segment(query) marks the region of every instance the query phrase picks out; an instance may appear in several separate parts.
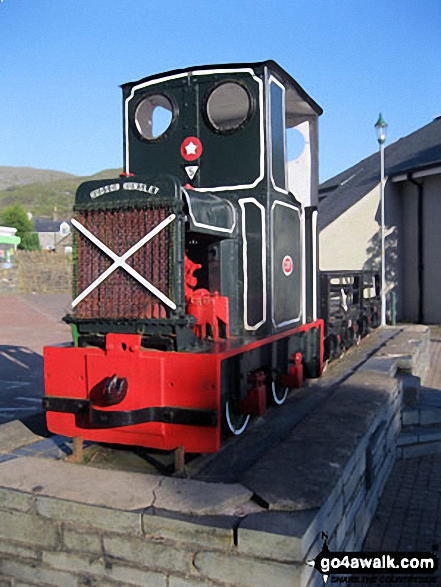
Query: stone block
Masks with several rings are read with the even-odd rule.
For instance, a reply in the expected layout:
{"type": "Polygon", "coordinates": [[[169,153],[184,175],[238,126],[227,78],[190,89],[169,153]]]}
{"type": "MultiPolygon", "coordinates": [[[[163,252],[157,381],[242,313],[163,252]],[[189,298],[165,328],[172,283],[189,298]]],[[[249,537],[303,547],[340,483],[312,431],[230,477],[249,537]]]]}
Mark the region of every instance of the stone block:
{"type": "Polygon", "coordinates": [[[323,545],[322,532],[319,532],[315,537],[314,541],[310,543],[309,549],[305,550],[304,560],[313,560],[318,554],[322,549],[323,545]]]}
{"type": "Polygon", "coordinates": [[[305,564],[303,570],[302,568],[300,586],[303,587],[313,587],[316,575],[320,575],[322,585],[320,587],[323,585],[323,580],[321,574],[316,571],[314,567],[305,564]]]}
{"type": "Polygon", "coordinates": [[[347,533],[344,540],[343,544],[342,544],[340,549],[341,551],[350,552],[356,551],[356,547],[357,541],[356,532],[354,527],[352,527],[347,533]]]}
{"type": "Polygon", "coordinates": [[[388,428],[386,442],[388,446],[396,446],[397,437],[401,430],[401,420],[400,413],[396,412],[390,423],[388,428]]]}
{"type": "Polygon", "coordinates": [[[421,444],[417,444],[409,446],[403,446],[402,449],[401,458],[412,458],[434,454],[438,454],[441,453],[441,441],[436,441],[434,442],[428,442],[421,444]]]}
{"type": "Polygon", "coordinates": [[[156,498],[154,504],[155,508],[173,511],[177,511],[188,514],[206,515],[234,513],[235,509],[240,507],[247,503],[252,496],[252,492],[239,484],[211,483],[184,479],[164,478],[155,490],[156,498]]]}
{"type": "Polygon", "coordinates": [[[365,470],[354,470],[353,474],[346,484],[343,488],[344,507],[347,508],[350,504],[356,491],[360,488],[360,485],[364,485],[365,479],[365,470]]]}
{"type": "Polygon", "coordinates": [[[69,572],[65,572],[49,568],[38,563],[31,563],[23,561],[6,560],[0,560],[0,573],[8,574],[13,577],[15,582],[22,580],[33,584],[57,587],[78,587],[77,578],[69,572]]]}
{"type": "Polygon", "coordinates": [[[420,424],[423,426],[428,425],[437,424],[441,423],[441,408],[432,408],[430,409],[425,409],[421,410],[420,415],[420,424]]]}
{"type": "Polygon", "coordinates": [[[421,384],[421,380],[418,376],[408,373],[402,373],[404,372],[398,374],[398,378],[402,385],[403,393],[403,402],[405,406],[414,407],[418,402],[420,395],[421,384]]]}
{"type": "Polygon", "coordinates": [[[347,519],[345,515],[341,520],[339,525],[338,526],[337,525],[335,537],[336,535],[336,544],[337,550],[341,549],[341,547],[344,542],[346,534],[347,529],[347,525],[346,523],[347,519]]]}
{"type": "Polygon", "coordinates": [[[195,554],[194,565],[201,576],[211,580],[222,582],[243,587],[268,587],[273,585],[279,587],[292,587],[299,584],[304,563],[292,564],[277,563],[236,556],[227,556],[221,553],[202,551],[195,554]]]}
{"type": "Polygon", "coordinates": [[[364,363],[359,369],[360,372],[369,371],[376,371],[380,373],[388,375],[390,377],[394,377],[396,373],[397,369],[397,360],[392,357],[379,357],[373,356],[364,363]]]}
{"type": "MultiPolygon", "coordinates": [[[[368,508],[366,499],[364,499],[361,505],[355,515],[355,530],[357,534],[363,536],[363,540],[367,529],[365,529],[367,523],[367,519],[369,516],[370,511],[368,508]]],[[[370,520],[368,523],[368,528],[370,525],[370,520]]]]}
{"type": "Polygon", "coordinates": [[[167,583],[167,579],[165,575],[149,570],[143,570],[133,567],[124,566],[104,557],[90,557],[64,552],[43,553],[43,562],[48,565],[54,568],[69,572],[73,578],[77,581],[77,574],[84,574],[91,575],[99,579],[101,585],[101,578],[109,579],[135,585],[137,587],[166,587],[167,583]]]}
{"type": "Polygon", "coordinates": [[[169,576],[168,581],[169,581],[167,587],[206,587],[206,581],[204,580],[189,578],[183,578],[175,576],[169,576]]]}
{"type": "Polygon", "coordinates": [[[272,511],[248,516],[241,521],[237,531],[238,539],[237,552],[255,557],[267,558],[282,561],[302,561],[305,554],[303,539],[308,528],[314,516],[312,512],[270,512],[272,511]]]}
{"type": "Polygon", "coordinates": [[[112,532],[142,535],[141,513],[137,512],[128,512],[112,509],[73,502],[41,496],[36,497],[36,506],[38,514],[43,517],[51,519],[55,521],[68,523],[97,530],[104,530],[108,532],[112,532]]]}
{"type": "Polygon", "coordinates": [[[105,554],[124,561],[135,564],[138,566],[185,574],[189,573],[191,569],[191,553],[188,551],[181,550],[162,541],[156,542],[150,541],[146,539],[130,538],[119,536],[112,537],[104,537],[104,546],[105,554]]]}
{"type": "Polygon", "coordinates": [[[329,493],[327,498],[321,509],[321,514],[324,516],[328,516],[331,511],[333,510],[337,503],[341,499],[343,488],[343,473],[340,477],[336,482],[329,493]]]}
{"type": "Polygon", "coordinates": [[[0,539],[16,541],[25,545],[27,544],[32,545],[48,547],[55,547],[59,541],[58,529],[56,524],[33,515],[21,513],[5,511],[1,513],[0,534],[0,539]]]}
{"type": "Polygon", "coordinates": [[[402,417],[403,426],[416,426],[420,421],[420,415],[419,410],[403,410],[402,417]]]}
{"type": "MultiPolygon", "coordinates": [[[[2,508],[24,512],[29,512],[33,507],[35,499],[34,500],[34,495],[27,493],[6,488],[0,486],[0,508],[2,508]]],[[[1,477],[0,482],[1,484],[1,477]]]]}
{"type": "MultiPolygon", "coordinates": [[[[322,508],[310,511],[310,515],[314,516],[312,521],[305,533],[303,537],[303,552],[306,554],[310,553],[318,542],[322,532],[328,532],[328,528],[326,524],[327,519],[330,513],[330,509],[327,507],[328,503],[322,508]]],[[[320,549],[322,544],[320,540],[320,549]]]]}
{"type": "Polygon", "coordinates": [[[347,507],[344,513],[344,516],[346,520],[346,527],[348,528],[354,526],[355,522],[355,518],[357,513],[361,508],[366,496],[365,487],[363,483],[361,483],[358,490],[355,493],[351,502],[347,507]]]}
{"type": "Polygon", "coordinates": [[[73,464],[50,459],[34,457],[23,457],[0,463],[0,484],[5,487],[31,493],[35,487],[39,487],[39,494],[60,499],[117,509],[128,510],[135,510],[147,507],[153,503],[155,490],[160,482],[161,477],[145,474],[100,469],[73,464]]]}
{"type": "Polygon", "coordinates": [[[401,447],[402,446],[406,446],[416,444],[418,441],[418,436],[417,432],[401,432],[398,437],[397,440],[397,446],[401,447]]]}
{"type": "Polygon", "coordinates": [[[385,460],[382,467],[379,470],[372,486],[370,492],[369,498],[373,500],[377,504],[383,490],[384,486],[387,481],[392,470],[393,465],[395,461],[395,451],[392,451],[385,460]]]}
{"type": "Polygon", "coordinates": [[[418,442],[420,443],[436,441],[441,441],[441,428],[438,426],[428,426],[430,427],[422,428],[417,430],[418,436],[418,442]]]}
{"type": "Polygon", "coordinates": [[[186,516],[161,510],[151,508],[142,512],[142,528],[144,536],[149,539],[168,539],[189,544],[206,546],[228,550],[234,546],[234,529],[236,525],[236,518],[232,516],[186,516]]]}
{"type": "Polygon", "coordinates": [[[344,510],[344,497],[342,493],[340,493],[339,498],[334,503],[328,514],[324,528],[324,532],[325,531],[330,535],[334,532],[337,526],[341,521],[343,516],[344,510]]]}
{"type": "Polygon", "coordinates": [[[7,454],[19,448],[33,443],[41,439],[41,437],[36,435],[27,428],[25,424],[18,420],[17,420],[0,425],[0,454],[7,454]]]}
{"type": "Polygon", "coordinates": [[[80,532],[76,529],[64,527],[62,531],[62,541],[66,549],[73,552],[85,552],[93,554],[101,554],[103,553],[101,537],[97,534],[87,532],[80,532]]]}
{"type": "Polygon", "coordinates": [[[0,553],[4,555],[9,555],[13,558],[35,560],[38,558],[38,551],[34,548],[28,547],[28,548],[13,542],[8,539],[4,540],[0,540],[0,553]]]}

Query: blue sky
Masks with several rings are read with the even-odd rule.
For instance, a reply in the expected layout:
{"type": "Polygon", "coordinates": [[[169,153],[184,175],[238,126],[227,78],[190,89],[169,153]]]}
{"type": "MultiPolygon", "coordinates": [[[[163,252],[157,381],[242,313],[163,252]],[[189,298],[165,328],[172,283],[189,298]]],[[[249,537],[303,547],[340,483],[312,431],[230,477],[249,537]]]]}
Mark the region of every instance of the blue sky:
{"type": "Polygon", "coordinates": [[[320,122],[320,179],[326,180],[375,151],[377,147],[374,126],[380,111],[389,124],[388,144],[427,124],[441,113],[441,2],[437,0],[273,0],[260,1],[222,0],[0,0],[0,165],[28,166],[61,170],[82,175],[122,165],[122,113],[120,84],[167,70],[202,64],[257,61],[273,59],[286,69],[324,109],[320,122]]]}

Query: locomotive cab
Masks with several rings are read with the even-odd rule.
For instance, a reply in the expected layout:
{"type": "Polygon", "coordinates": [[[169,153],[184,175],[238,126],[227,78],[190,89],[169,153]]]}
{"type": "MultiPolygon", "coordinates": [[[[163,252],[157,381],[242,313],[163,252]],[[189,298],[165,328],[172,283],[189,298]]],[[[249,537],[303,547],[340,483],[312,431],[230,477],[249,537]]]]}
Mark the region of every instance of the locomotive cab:
{"type": "Polygon", "coordinates": [[[318,168],[317,123],[321,109],[291,77],[273,61],[263,63],[191,68],[147,78],[123,86],[125,157],[124,168],[126,174],[155,176],[165,173],[173,175],[181,182],[187,220],[185,249],[191,261],[201,266],[195,273],[196,287],[218,292],[230,300],[229,317],[231,335],[262,335],[316,319],[316,219],[318,168]]]}

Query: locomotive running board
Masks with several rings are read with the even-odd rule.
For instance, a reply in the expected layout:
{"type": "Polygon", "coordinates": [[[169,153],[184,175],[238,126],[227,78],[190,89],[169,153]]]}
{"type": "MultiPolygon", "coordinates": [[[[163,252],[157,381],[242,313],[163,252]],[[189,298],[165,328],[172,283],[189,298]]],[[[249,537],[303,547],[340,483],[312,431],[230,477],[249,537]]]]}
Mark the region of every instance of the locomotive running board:
{"type": "Polygon", "coordinates": [[[78,416],[76,424],[79,428],[106,428],[123,427],[152,422],[157,422],[180,425],[217,427],[217,411],[172,407],[151,407],[127,411],[107,411],[96,409],[89,400],[71,399],[63,397],[45,396],[43,400],[43,410],[74,414],[78,416]]]}

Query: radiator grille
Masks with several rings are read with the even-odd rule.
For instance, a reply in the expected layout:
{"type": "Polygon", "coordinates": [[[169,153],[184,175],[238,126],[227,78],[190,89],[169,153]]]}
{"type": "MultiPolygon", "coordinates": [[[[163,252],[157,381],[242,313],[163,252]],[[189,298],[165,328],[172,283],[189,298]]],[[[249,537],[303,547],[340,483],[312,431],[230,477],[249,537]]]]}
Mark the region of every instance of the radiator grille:
{"type": "MultiPolygon", "coordinates": [[[[119,267],[80,302],[74,309],[73,317],[81,319],[125,319],[166,318],[168,310],[162,302],[124,269],[119,267]]],[[[174,212],[170,205],[155,208],[149,207],[112,210],[88,210],[77,213],[76,220],[117,255],[121,256],[174,212]]],[[[171,300],[175,299],[173,268],[173,248],[175,224],[173,221],[131,256],[126,262],[150,283],[171,300]]],[[[74,268],[74,297],[80,294],[113,264],[113,260],[80,232],[75,232],[76,256],[74,268]]]]}

